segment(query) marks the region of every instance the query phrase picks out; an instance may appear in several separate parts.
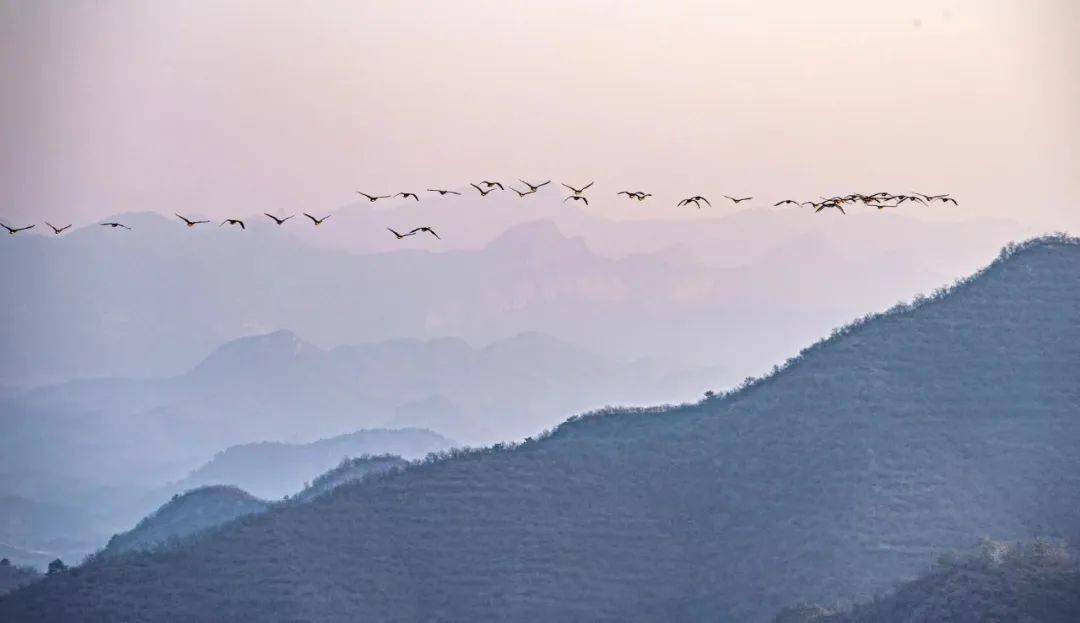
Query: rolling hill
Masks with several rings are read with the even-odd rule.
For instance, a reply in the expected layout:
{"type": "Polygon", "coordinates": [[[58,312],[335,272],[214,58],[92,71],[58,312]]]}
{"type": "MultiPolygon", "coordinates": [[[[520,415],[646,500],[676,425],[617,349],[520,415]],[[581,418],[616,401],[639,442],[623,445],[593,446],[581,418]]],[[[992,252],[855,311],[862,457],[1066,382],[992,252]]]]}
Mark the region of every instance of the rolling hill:
{"type": "Polygon", "coordinates": [[[175,496],[168,502],[152,514],[146,517],[129,531],[112,537],[100,555],[113,556],[126,552],[153,549],[203,530],[220,525],[239,517],[265,511],[268,507],[267,503],[236,487],[220,485],[197,488],[175,496]]]}
{"type": "Polygon", "coordinates": [[[940,552],[967,547],[981,538],[1080,537],[1080,241],[1056,236],[1009,249],[986,270],[949,290],[856,322],[809,348],[767,377],[696,404],[650,409],[610,409],[570,421],[519,446],[448,452],[445,457],[338,488],[306,504],[284,506],[246,519],[169,552],[104,559],[18,590],[0,600],[0,618],[23,621],[104,620],[272,621],[439,620],[713,620],[766,621],[790,603],[864,599],[922,571],[940,552]]]}
{"type": "Polygon", "coordinates": [[[958,623],[977,623],[989,621],[1024,621],[1044,623],[1073,623],[1080,620],[1080,567],[1063,544],[1046,541],[1027,543],[1002,543],[986,540],[978,553],[951,557],[917,579],[905,583],[890,594],[837,613],[819,606],[792,607],[776,618],[775,623],[909,623],[915,621],[946,621],[958,623]]]}
{"type": "Polygon", "coordinates": [[[169,485],[167,489],[181,491],[203,486],[223,484],[235,486],[260,498],[273,500],[298,493],[309,484],[340,466],[344,458],[358,459],[368,455],[393,455],[410,459],[422,458],[430,453],[448,449],[456,444],[449,439],[425,429],[369,429],[304,444],[265,442],[232,446],[214,456],[211,461],[195,470],[185,479],[169,485]]]}

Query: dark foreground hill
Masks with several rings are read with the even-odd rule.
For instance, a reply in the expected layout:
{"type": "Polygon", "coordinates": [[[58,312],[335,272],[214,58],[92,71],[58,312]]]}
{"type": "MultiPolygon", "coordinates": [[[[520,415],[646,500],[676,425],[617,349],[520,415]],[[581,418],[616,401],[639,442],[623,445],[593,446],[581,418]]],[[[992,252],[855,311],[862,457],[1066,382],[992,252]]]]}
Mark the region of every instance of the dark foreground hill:
{"type": "Polygon", "coordinates": [[[551,620],[705,620],[766,621],[790,603],[864,599],[920,572],[943,551],[965,548],[979,539],[1080,538],[1080,303],[1080,240],[1057,238],[1022,246],[950,292],[853,324],[813,347],[766,379],[698,404],[636,412],[614,410],[568,421],[551,434],[516,447],[453,453],[450,457],[338,488],[308,504],[289,505],[244,519],[174,551],[101,560],[21,589],[0,600],[0,620],[28,621],[99,620],[198,621],[551,620]]]}
{"type": "Polygon", "coordinates": [[[34,582],[40,578],[41,574],[31,567],[22,567],[11,563],[9,559],[4,558],[0,560],[0,595],[10,592],[21,586],[34,582]]]}
{"type": "Polygon", "coordinates": [[[944,559],[933,571],[902,585],[889,595],[841,612],[831,612],[821,606],[803,606],[790,608],[776,618],[775,623],[912,623],[917,621],[963,623],[1022,621],[1045,623],[1074,623],[1080,620],[1080,567],[1063,544],[1042,540],[1027,544],[993,542],[986,540],[976,554],[944,559]]]}

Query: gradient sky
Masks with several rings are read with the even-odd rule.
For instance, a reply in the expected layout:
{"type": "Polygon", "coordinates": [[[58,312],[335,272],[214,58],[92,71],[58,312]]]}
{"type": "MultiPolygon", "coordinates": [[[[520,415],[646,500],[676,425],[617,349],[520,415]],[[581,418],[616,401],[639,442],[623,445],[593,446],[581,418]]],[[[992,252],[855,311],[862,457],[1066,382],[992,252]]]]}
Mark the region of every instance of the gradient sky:
{"type": "MultiPolygon", "coordinates": [[[[1079,229],[1080,2],[980,0],[869,2],[858,0],[746,2],[234,2],[0,1],[0,215],[17,222],[47,219],[86,221],[127,210],[187,211],[217,216],[267,209],[327,211],[352,201],[358,188],[387,191],[518,176],[648,188],[658,195],[747,194],[774,199],[854,191],[952,191],[964,204],[951,215],[1006,217],[1052,229],[1079,229]]],[[[594,208],[617,218],[621,205],[610,200],[594,208]]]]}

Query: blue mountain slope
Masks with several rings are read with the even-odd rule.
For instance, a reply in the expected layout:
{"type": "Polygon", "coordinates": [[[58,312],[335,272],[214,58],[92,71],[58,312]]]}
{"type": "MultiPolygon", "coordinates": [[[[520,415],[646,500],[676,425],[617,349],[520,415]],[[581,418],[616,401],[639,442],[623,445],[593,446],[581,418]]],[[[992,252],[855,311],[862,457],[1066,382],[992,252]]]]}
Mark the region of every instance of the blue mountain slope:
{"type": "Polygon", "coordinates": [[[969,546],[979,538],[1080,537],[1080,249],[1076,239],[1052,238],[1021,246],[951,292],[856,323],[814,346],[767,379],[699,404],[642,411],[612,410],[566,423],[551,434],[517,447],[468,452],[339,488],[307,504],[272,510],[170,553],[97,562],[20,590],[0,602],[0,619],[53,622],[76,617],[105,620],[489,620],[707,620],[766,621],[790,603],[861,599],[922,571],[939,552],[969,546]]]}

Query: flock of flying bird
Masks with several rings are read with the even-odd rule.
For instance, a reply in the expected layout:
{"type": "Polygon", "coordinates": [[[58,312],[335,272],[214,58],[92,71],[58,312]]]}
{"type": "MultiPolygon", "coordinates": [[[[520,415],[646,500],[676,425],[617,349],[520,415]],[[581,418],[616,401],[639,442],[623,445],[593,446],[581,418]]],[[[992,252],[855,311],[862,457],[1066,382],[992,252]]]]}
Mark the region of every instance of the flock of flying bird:
{"type": "MultiPolygon", "coordinates": [[[[849,207],[859,203],[876,209],[894,208],[906,202],[928,205],[934,202],[958,204],[949,194],[929,195],[916,192],[909,194],[894,194],[882,191],[871,194],[853,193],[841,196],[819,197],[820,201],[800,201],[786,199],[773,203],[774,207],[785,205],[810,206],[815,213],[828,209],[834,209],[846,215],[845,206],[849,207]]],[[[479,184],[469,183],[483,198],[496,191],[513,191],[521,198],[537,193],[541,188],[550,184],[551,180],[536,184],[523,180],[518,180],[527,187],[527,191],[496,181],[483,180],[479,184]]],[[[590,204],[584,192],[595,184],[591,181],[580,188],[563,183],[564,187],[572,193],[563,198],[563,202],[572,201],[590,204]]],[[[414,192],[399,192],[393,195],[373,195],[356,191],[371,203],[385,199],[400,198],[420,202],[420,196],[414,192]]],[[[403,233],[388,227],[388,231],[399,240],[418,234],[428,233],[436,238],[441,239],[434,229],[428,226],[420,226],[403,233]]],[[[700,209],[702,205],[713,206],[708,199],[699,194],[681,200],[675,205],[684,206],[693,205],[700,209]]],[[[615,195],[642,202],[654,195],[644,191],[621,190],[615,195]]],[[[209,224],[210,220],[192,220],[180,214],[175,214],[189,229],[201,224],[209,224]]],[[[245,222],[241,219],[229,218],[221,222],[219,226],[237,226],[246,231],[245,222]]],[[[441,188],[427,188],[427,192],[436,193],[441,196],[463,194],[458,191],[441,188]]],[[[34,224],[15,228],[0,224],[11,235],[35,228],[34,224]]],[[[296,215],[280,218],[268,213],[263,213],[279,227],[296,215]]],[[[331,215],[320,218],[304,212],[305,216],[317,227],[323,224],[331,215]]],[[[103,222],[100,226],[130,230],[133,228],[118,222],[103,222]]],[[[71,224],[60,227],[44,222],[57,236],[70,228],[71,224]]],[[[753,196],[737,197],[723,195],[734,204],[752,200],[753,196]]]]}

